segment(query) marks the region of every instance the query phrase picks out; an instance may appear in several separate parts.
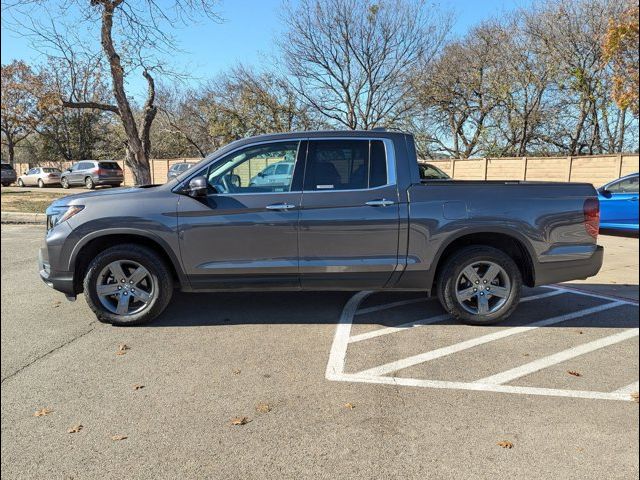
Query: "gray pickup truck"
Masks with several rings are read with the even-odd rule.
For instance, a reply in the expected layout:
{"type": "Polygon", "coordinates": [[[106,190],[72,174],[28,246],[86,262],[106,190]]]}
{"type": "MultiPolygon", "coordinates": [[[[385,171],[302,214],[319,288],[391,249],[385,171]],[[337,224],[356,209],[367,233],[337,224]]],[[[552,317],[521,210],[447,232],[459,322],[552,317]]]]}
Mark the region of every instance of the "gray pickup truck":
{"type": "Polygon", "coordinates": [[[174,288],[189,292],[256,290],[366,290],[419,291],[438,296],[444,308],[454,317],[471,324],[490,324],[507,318],[517,307],[522,286],[534,286],[594,276],[603,262],[603,249],[596,243],[599,226],[599,205],[595,188],[590,184],[501,181],[422,180],[412,134],[383,131],[310,132],[270,135],[238,140],[219,150],[164,185],[116,189],[72,195],[56,201],[47,209],[47,233],[39,258],[40,275],[46,283],[73,299],[82,291],[99,321],[120,325],[138,324],[156,318],[169,304],[174,288]],[[286,183],[254,185],[251,181],[259,172],[287,158],[295,159],[293,173],[286,183]]]}

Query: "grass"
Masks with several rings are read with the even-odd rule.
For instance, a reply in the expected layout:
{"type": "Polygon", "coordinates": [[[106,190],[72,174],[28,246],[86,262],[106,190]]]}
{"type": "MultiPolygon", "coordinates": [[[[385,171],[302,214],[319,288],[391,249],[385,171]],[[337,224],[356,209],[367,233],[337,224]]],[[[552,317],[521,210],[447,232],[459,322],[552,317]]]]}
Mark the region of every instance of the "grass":
{"type": "Polygon", "coordinates": [[[51,202],[66,195],[63,193],[41,191],[15,191],[3,189],[0,193],[0,202],[1,210],[7,212],[34,213],[44,213],[51,202]]]}

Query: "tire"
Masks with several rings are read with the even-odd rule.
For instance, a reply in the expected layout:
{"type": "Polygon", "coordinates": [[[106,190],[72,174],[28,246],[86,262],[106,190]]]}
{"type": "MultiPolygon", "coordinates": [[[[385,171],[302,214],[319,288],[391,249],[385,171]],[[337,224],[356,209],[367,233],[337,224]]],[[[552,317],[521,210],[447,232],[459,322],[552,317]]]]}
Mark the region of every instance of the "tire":
{"type": "MultiPolygon", "coordinates": [[[[120,244],[103,251],[92,260],[86,272],[83,283],[86,301],[100,322],[121,326],[137,325],[149,322],[155,318],[164,311],[171,299],[173,292],[173,280],[171,272],[163,259],[150,248],[133,244],[120,244]],[[123,274],[130,274],[136,267],[132,267],[127,270],[127,264],[142,266],[149,275],[141,283],[137,283],[133,286],[139,290],[134,294],[130,286],[131,296],[127,308],[132,310],[127,315],[120,315],[112,310],[119,305],[120,297],[127,294],[122,290],[118,295],[104,296],[102,301],[97,291],[99,283],[102,287],[112,286],[121,288],[112,274],[108,276],[110,283],[105,283],[105,270],[110,272],[109,267],[116,262],[121,262],[123,274]],[[137,302],[141,302],[133,296],[138,295],[146,288],[150,294],[150,300],[137,311],[137,302]]],[[[126,287],[129,282],[125,282],[121,284],[126,287]]]]}
{"type": "Polygon", "coordinates": [[[85,180],[85,185],[87,189],[92,190],[95,188],[95,185],[91,177],[86,177],[85,180]]]}
{"type": "Polygon", "coordinates": [[[23,179],[18,179],[17,184],[17,186],[22,188],[26,186],[25,185],[23,181],[21,180],[23,179]]]}
{"type": "Polygon", "coordinates": [[[71,188],[70,187],[68,179],[65,177],[64,176],[61,180],[61,184],[62,188],[67,189],[71,188]]]}
{"type": "Polygon", "coordinates": [[[39,179],[38,182],[38,187],[40,188],[44,188],[45,186],[43,181],[41,180],[43,179],[39,179]]]}
{"type": "Polygon", "coordinates": [[[483,246],[470,246],[464,248],[447,259],[437,279],[437,292],[440,302],[445,310],[456,319],[470,325],[488,325],[497,323],[507,319],[517,308],[520,298],[522,286],[522,274],[513,259],[502,251],[493,247],[483,246]],[[492,277],[492,272],[501,270],[492,281],[486,282],[483,276],[492,277]],[[468,279],[464,271],[470,272],[474,279],[473,283],[468,279]],[[472,295],[465,301],[459,300],[467,295],[472,295]],[[500,296],[493,293],[500,291],[500,296]],[[469,266],[474,270],[466,270],[469,266]]]}

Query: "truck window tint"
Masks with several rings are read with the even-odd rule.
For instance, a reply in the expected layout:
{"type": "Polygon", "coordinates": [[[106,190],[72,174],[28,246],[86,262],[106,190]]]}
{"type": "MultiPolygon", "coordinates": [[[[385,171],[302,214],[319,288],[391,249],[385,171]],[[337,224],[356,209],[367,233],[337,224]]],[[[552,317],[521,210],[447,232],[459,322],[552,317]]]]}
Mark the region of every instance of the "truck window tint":
{"type": "Polygon", "coordinates": [[[387,181],[386,159],[383,141],[355,140],[318,140],[310,142],[305,179],[305,190],[360,190],[385,185],[387,181]]]}
{"type": "Polygon", "coordinates": [[[290,192],[293,180],[293,169],[287,174],[275,176],[274,173],[279,162],[296,158],[299,142],[295,141],[272,143],[248,147],[230,155],[221,161],[214,164],[210,167],[207,176],[209,184],[219,193],[261,193],[290,192]]]}
{"type": "Polygon", "coordinates": [[[371,141],[370,150],[370,171],[369,188],[372,188],[385,185],[387,182],[387,170],[386,157],[384,143],[378,140],[371,141]]]}

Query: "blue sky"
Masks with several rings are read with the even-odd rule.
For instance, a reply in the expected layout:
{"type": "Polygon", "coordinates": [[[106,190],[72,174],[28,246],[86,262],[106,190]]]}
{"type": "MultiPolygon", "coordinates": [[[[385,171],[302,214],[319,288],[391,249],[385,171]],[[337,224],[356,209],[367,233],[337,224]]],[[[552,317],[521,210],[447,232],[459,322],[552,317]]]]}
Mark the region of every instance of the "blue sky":
{"type": "MultiPolygon", "coordinates": [[[[223,23],[204,21],[197,25],[173,31],[185,53],[170,60],[181,70],[187,71],[196,79],[210,78],[240,62],[248,64],[268,66],[275,51],[273,39],[283,33],[278,14],[281,10],[282,0],[222,0],[218,10],[224,19],[223,23]]],[[[454,34],[463,34],[467,29],[483,20],[504,14],[532,0],[434,0],[433,3],[446,10],[453,10],[456,16],[454,34]]],[[[28,40],[2,26],[1,59],[3,65],[15,59],[22,59],[35,64],[39,58],[38,53],[30,48],[28,40]]]]}

